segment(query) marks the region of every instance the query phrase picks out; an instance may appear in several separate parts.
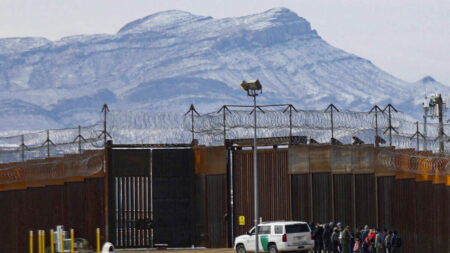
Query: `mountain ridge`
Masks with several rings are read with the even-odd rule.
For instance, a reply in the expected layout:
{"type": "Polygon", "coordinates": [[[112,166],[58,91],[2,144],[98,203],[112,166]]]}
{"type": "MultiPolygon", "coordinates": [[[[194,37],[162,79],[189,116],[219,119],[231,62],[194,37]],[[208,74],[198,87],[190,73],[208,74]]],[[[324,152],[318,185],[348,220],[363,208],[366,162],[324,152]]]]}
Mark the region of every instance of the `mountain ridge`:
{"type": "MultiPolygon", "coordinates": [[[[221,104],[237,103],[245,104],[249,101],[239,89],[239,83],[243,80],[258,78],[263,83],[264,94],[257,100],[261,103],[291,103],[307,109],[320,109],[333,102],[342,108],[357,110],[367,110],[375,104],[385,104],[392,103],[408,114],[417,116],[423,95],[418,96],[420,84],[405,82],[378,68],[370,61],[332,46],[321,38],[308,21],[286,8],[275,8],[264,12],[242,17],[217,19],[175,10],[152,14],[124,25],[116,34],[77,35],[66,37],[56,41],[49,41],[44,38],[0,39],[0,100],[14,98],[41,108],[50,114],[38,113],[39,117],[64,126],[76,125],[97,120],[99,108],[108,101],[112,110],[157,110],[184,111],[191,103],[201,105],[199,110],[213,110],[221,104]]],[[[450,87],[436,82],[432,87],[443,93],[449,93],[450,87]]],[[[12,112],[21,110],[13,103],[8,103],[6,109],[12,112]]],[[[26,122],[30,115],[18,113],[17,117],[26,122]]],[[[8,129],[15,126],[0,124],[0,129],[8,129]]]]}

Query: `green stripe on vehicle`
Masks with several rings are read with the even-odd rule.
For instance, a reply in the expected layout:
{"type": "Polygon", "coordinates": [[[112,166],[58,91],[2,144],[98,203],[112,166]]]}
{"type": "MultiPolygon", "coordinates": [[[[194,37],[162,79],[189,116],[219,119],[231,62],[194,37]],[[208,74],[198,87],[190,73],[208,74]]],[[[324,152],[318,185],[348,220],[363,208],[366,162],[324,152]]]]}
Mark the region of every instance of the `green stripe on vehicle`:
{"type": "Polygon", "coordinates": [[[263,248],[263,249],[266,253],[268,250],[268,236],[266,235],[262,235],[261,237],[260,235],[261,244],[263,248]]]}

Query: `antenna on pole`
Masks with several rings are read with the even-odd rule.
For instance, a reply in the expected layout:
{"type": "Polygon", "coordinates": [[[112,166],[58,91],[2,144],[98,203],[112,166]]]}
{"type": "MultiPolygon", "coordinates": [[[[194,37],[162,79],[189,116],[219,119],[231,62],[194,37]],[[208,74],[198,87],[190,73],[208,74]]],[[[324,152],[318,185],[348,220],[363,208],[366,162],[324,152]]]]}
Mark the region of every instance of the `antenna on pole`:
{"type": "Polygon", "coordinates": [[[189,110],[184,114],[186,115],[190,113],[191,113],[191,126],[192,140],[192,144],[194,144],[195,138],[194,120],[194,112],[197,116],[201,116],[200,115],[196,110],[194,105],[192,104],[191,103],[189,110]]]}
{"type": "Polygon", "coordinates": [[[392,146],[392,131],[396,132],[398,135],[398,131],[392,126],[392,119],[391,114],[392,116],[392,111],[397,112],[399,111],[393,106],[394,105],[388,104],[383,110],[384,113],[387,109],[388,111],[388,121],[389,125],[383,133],[384,135],[388,130],[389,132],[389,146],[392,146]]]}
{"type": "MultiPolygon", "coordinates": [[[[223,105],[219,111],[217,113],[223,112],[223,133],[224,145],[226,146],[226,117],[226,112],[228,111],[230,114],[231,112],[226,105],[223,105]]],[[[195,111],[195,108],[194,109],[195,111]]]]}
{"type": "Polygon", "coordinates": [[[295,110],[293,111],[298,112],[298,110],[291,104],[289,104],[283,111],[284,114],[288,109],[289,111],[289,145],[293,144],[292,143],[292,130],[293,126],[292,121],[292,110],[295,110]]]}
{"type": "Polygon", "coordinates": [[[417,138],[416,150],[419,151],[419,137],[421,137],[425,139],[425,137],[419,130],[419,123],[420,122],[416,121],[416,130],[415,134],[410,137],[410,141],[411,140],[415,137],[417,138]]]}
{"type": "Polygon", "coordinates": [[[47,158],[51,157],[50,156],[50,145],[56,146],[55,145],[50,139],[50,132],[51,131],[47,130],[47,138],[45,142],[41,145],[42,147],[46,145],[47,145],[47,158]]]}
{"type": "Polygon", "coordinates": [[[81,134],[81,126],[78,126],[78,134],[74,140],[73,143],[77,142],[78,140],[78,151],[81,155],[82,148],[81,147],[82,140],[83,142],[87,142],[87,141],[81,134]]]}
{"type": "Polygon", "coordinates": [[[112,137],[107,130],[107,113],[111,112],[110,111],[109,108],[107,104],[104,104],[101,111],[102,112],[104,113],[104,127],[101,133],[98,137],[99,138],[103,136],[104,140],[104,147],[106,147],[107,137],[112,138],[112,137]]]}
{"type": "Polygon", "coordinates": [[[377,105],[375,105],[369,112],[369,114],[373,112],[375,113],[375,146],[378,147],[379,145],[379,143],[385,143],[385,140],[378,135],[378,112],[380,112],[384,114],[384,111],[377,105]]]}
{"type": "Polygon", "coordinates": [[[339,109],[332,104],[330,104],[325,110],[324,112],[326,112],[330,111],[331,127],[331,143],[333,143],[337,141],[334,138],[334,127],[333,112],[334,110],[338,112],[340,112],[339,109]]]}

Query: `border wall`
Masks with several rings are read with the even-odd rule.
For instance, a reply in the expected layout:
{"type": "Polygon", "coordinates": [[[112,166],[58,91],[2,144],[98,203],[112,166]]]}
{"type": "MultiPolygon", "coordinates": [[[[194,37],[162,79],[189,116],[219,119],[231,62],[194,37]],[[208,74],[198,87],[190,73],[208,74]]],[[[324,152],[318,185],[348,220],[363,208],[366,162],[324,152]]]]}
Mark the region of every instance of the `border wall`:
{"type": "MultiPolygon", "coordinates": [[[[429,162],[403,155],[392,157],[382,157],[382,152],[390,148],[375,148],[371,145],[357,146],[300,145],[282,149],[258,150],[258,177],[260,217],[264,220],[291,220],[314,221],[322,224],[334,221],[349,225],[354,229],[365,225],[398,230],[404,241],[402,250],[406,252],[449,252],[449,229],[450,177],[428,173],[420,174],[406,172],[415,164],[419,164],[418,170],[427,171],[429,162]],[[395,170],[387,165],[394,164],[402,167],[403,171],[395,170]]],[[[253,150],[238,150],[233,152],[234,202],[234,234],[243,234],[253,226],[253,150]],[[245,216],[246,224],[239,226],[239,216],[245,216]]],[[[403,154],[407,150],[397,150],[403,154]]]]}
{"type": "MultiPolygon", "coordinates": [[[[146,145],[122,146],[109,144],[105,153],[100,152],[86,160],[88,150],[86,154],[0,165],[0,218],[4,228],[0,233],[0,252],[27,252],[28,230],[49,229],[61,224],[76,231],[76,237],[83,237],[94,243],[95,228],[100,227],[102,231],[102,241],[111,241],[117,246],[124,228],[135,228],[142,241],[148,235],[146,228],[154,230],[153,243],[167,243],[171,246],[188,246],[223,247],[230,246],[234,237],[245,232],[253,226],[253,151],[231,146],[211,147],[184,145],[173,147],[161,145],[146,145]],[[120,201],[116,197],[122,187],[114,188],[127,177],[136,178],[148,177],[153,197],[138,190],[145,186],[139,178],[130,193],[137,192],[130,198],[132,205],[150,198],[153,214],[151,227],[147,227],[150,217],[140,216],[145,208],[137,208],[137,217],[121,215],[120,201]],[[180,223],[185,227],[184,237],[174,239],[173,234],[180,233],[180,223]],[[238,222],[239,216],[245,216],[246,224],[241,227],[238,222]]],[[[367,225],[374,227],[398,229],[404,241],[403,250],[407,252],[449,252],[449,230],[450,176],[431,168],[446,166],[429,152],[416,153],[411,150],[395,150],[391,148],[375,148],[371,145],[350,145],[336,146],[320,144],[258,149],[259,191],[260,216],[265,220],[300,220],[321,222],[340,221],[353,227],[367,225]]],[[[140,245],[128,245],[122,242],[120,248],[138,247],[140,245]]],[[[133,209],[123,209],[128,215],[133,209]]]]}
{"type": "Polygon", "coordinates": [[[48,240],[49,229],[55,229],[56,225],[64,225],[66,229],[74,228],[78,237],[82,237],[94,244],[96,236],[96,228],[100,227],[104,232],[105,224],[105,190],[103,166],[103,152],[89,152],[79,155],[74,155],[44,160],[31,160],[24,163],[18,163],[2,164],[0,168],[0,221],[2,225],[0,232],[0,252],[16,253],[28,252],[29,230],[45,229],[48,240]]]}

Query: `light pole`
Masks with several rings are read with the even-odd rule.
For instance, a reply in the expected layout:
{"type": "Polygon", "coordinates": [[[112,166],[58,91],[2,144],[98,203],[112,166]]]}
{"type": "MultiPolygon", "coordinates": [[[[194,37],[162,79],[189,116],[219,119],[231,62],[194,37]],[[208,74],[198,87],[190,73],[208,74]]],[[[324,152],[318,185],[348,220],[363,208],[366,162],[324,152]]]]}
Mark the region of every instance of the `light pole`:
{"type": "Polygon", "coordinates": [[[252,80],[247,82],[243,81],[240,86],[244,90],[247,92],[247,95],[253,97],[254,103],[254,107],[253,111],[254,115],[254,136],[253,147],[254,155],[253,153],[254,163],[254,212],[255,234],[255,253],[259,253],[258,218],[258,188],[257,157],[257,145],[256,141],[257,129],[257,116],[256,97],[262,93],[262,87],[259,80],[252,80]]]}

